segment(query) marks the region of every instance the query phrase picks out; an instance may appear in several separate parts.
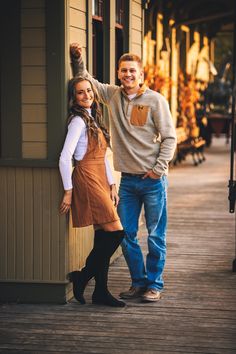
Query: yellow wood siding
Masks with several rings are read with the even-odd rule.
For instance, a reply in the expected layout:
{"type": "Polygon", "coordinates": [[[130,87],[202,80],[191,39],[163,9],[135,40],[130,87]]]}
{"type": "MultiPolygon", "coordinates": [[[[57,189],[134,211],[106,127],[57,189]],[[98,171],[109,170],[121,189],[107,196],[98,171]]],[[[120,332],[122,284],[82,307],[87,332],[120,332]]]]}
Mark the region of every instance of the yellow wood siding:
{"type": "Polygon", "coordinates": [[[70,43],[78,42],[79,40],[80,45],[84,48],[86,48],[86,34],[85,30],[84,30],[77,28],[71,27],[70,32],[70,43]]]}
{"type": "Polygon", "coordinates": [[[80,10],[84,12],[86,12],[86,0],[69,0],[69,4],[70,8],[74,8],[78,10],[80,10]]]}
{"type": "Polygon", "coordinates": [[[68,54],[67,52],[68,59],[68,63],[69,61],[69,44],[71,43],[78,42],[83,48],[83,55],[85,62],[86,60],[86,51],[87,47],[86,30],[86,0],[71,0],[69,1],[68,12],[67,24],[68,26],[67,30],[68,32],[68,54]]]}
{"type": "Polygon", "coordinates": [[[82,11],[72,8],[70,8],[70,26],[83,29],[86,28],[86,14],[82,11]]]}
{"type": "Polygon", "coordinates": [[[45,1],[27,1],[23,0],[21,3],[21,77],[22,99],[22,154],[23,158],[47,158],[47,133],[46,114],[47,94],[45,49],[46,47],[45,22],[45,1]]]}
{"type": "Polygon", "coordinates": [[[143,25],[143,13],[141,0],[131,0],[130,5],[130,52],[132,52],[142,57],[142,53],[143,25]]]}

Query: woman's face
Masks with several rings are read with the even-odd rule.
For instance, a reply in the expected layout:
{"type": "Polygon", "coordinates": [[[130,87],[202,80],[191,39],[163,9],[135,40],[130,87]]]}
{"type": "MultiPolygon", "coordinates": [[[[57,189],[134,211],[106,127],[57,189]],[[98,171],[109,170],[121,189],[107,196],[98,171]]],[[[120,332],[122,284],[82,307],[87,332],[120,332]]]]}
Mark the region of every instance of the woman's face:
{"type": "Polygon", "coordinates": [[[85,108],[90,108],[94,100],[94,95],[90,82],[86,80],[79,82],[75,85],[75,89],[76,93],[75,95],[77,104],[82,107],[85,108]]]}

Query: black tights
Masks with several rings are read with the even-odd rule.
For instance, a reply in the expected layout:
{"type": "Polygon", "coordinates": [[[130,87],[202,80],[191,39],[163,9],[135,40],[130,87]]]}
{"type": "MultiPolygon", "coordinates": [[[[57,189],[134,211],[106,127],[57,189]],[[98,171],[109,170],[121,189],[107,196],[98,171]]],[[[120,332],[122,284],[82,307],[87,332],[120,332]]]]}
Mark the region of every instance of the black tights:
{"type": "Polygon", "coordinates": [[[125,303],[115,298],[109,293],[107,285],[108,279],[108,273],[110,261],[111,257],[118,247],[122,241],[124,237],[124,230],[119,230],[111,232],[100,230],[96,230],[94,238],[94,244],[93,248],[87,258],[84,268],[80,271],[76,271],[69,273],[69,280],[73,282],[73,290],[75,298],[82,304],[85,304],[85,300],[83,295],[86,286],[89,280],[94,277],[95,279],[95,289],[92,296],[92,300],[94,304],[106,305],[110,306],[121,307],[125,306],[125,303]]]}
{"type": "Polygon", "coordinates": [[[86,260],[85,267],[82,269],[81,274],[86,282],[90,280],[91,278],[95,277],[96,285],[95,290],[103,287],[105,292],[107,289],[107,275],[109,267],[111,257],[116,250],[118,248],[124,237],[124,230],[112,231],[112,232],[101,230],[96,230],[95,232],[93,249],[91,251],[86,260]]]}

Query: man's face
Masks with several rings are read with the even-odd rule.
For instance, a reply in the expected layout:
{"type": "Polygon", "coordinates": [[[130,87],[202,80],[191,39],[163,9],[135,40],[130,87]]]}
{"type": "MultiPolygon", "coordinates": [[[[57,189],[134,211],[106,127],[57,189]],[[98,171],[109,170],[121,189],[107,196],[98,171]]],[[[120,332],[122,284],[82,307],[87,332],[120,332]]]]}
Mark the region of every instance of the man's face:
{"type": "Polygon", "coordinates": [[[118,71],[118,77],[125,90],[128,92],[132,91],[132,93],[138,92],[140,80],[143,76],[143,72],[139,65],[136,61],[122,61],[120,64],[118,71]]]}

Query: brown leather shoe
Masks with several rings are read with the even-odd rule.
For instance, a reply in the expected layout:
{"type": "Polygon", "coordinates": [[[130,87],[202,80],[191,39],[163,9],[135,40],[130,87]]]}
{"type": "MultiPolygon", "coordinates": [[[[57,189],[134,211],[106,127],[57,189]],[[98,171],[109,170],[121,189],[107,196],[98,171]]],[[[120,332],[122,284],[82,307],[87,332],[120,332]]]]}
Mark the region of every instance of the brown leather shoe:
{"type": "Polygon", "coordinates": [[[153,302],[158,301],[161,297],[161,292],[157,291],[159,290],[153,289],[147,289],[147,290],[142,296],[142,301],[145,302],[153,302]]]}
{"type": "Polygon", "coordinates": [[[146,287],[137,287],[131,286],[129,290],[124,292],[121,292],[119,296],[121,297],[119,298],[126,299],[133,299],[137,298],[141,296],[145,293],[146,289],[146,287]]]}

